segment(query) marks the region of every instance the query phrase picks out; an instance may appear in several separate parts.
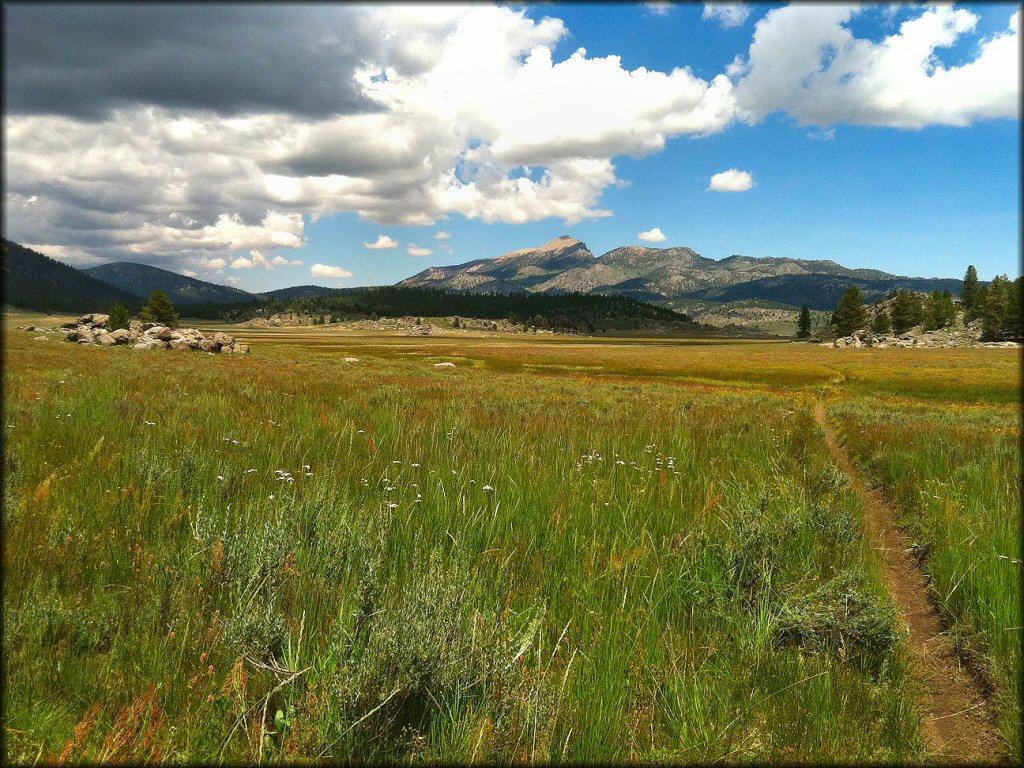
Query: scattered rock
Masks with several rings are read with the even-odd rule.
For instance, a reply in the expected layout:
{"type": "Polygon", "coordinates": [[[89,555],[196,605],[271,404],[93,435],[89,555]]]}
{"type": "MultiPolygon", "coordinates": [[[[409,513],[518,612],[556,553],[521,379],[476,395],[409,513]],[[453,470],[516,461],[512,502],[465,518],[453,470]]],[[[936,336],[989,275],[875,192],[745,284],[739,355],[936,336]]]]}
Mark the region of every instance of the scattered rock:
{"type": "Polygon", "coordinates": [[[439,363],[434,363],[434,367],[455,367],[455,364],[451,362],[437,362],[439,363]]]}
{"type": "Polygon", "coordinates": [[[359,362],[359,358],[353,357],[345,357],[344,360],[346,362],[359,362]]]}
{"type": "Polygon", "coordinates": [[[67,340],[81,344],[110,346],[130,344],[133,349],[144,350],[153,349],[193,350],[242,354],[249,354],[249,345],[241,343],[228,334],[217,332],[209,338],[196,328],[180,328],[174,329],[155,323],[140,323],[132,321],[129,328],[107,329],[108,315],[94,313],[81,316],[76,322],[63,324],[60,329],[65,333],[67,340]]]}

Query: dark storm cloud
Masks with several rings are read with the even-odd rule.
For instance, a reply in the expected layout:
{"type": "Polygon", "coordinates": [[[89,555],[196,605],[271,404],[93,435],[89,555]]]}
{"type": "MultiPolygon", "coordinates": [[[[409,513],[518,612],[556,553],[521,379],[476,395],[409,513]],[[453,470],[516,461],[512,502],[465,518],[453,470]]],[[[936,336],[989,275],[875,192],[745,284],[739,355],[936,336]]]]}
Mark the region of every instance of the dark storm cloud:
{"type": "Polygon", "coordinates": [[[6,5],[4,12],[6,35],[5,77],[7,114],[61,114],[88,119],[104,119],[113,108],[135,104],[152,104],[171,108],[210,109],[222,114],[277,112],[314,116],[364,112],[373,108],[358,91],[352,73],[387,44],[373,23],[354,7],[313,6],[110,6],[86,4],[78,7],[51,5],[6,5]]]}

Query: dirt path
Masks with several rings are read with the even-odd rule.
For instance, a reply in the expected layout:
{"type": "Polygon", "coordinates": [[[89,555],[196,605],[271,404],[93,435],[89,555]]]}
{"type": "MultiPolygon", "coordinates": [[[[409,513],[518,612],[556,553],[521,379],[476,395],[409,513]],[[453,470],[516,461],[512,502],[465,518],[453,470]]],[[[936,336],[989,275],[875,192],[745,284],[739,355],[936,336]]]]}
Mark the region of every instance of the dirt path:
{"type": "Polygon", "coordinates": [[[998,763],[1006,761],[985,695],[975,677],[962,665],[948,636],[944,634],[938,613],[930,597],[924,574],[913,557],[906,552],[909,539],[896,523],[896,513],[882,488],[870,488],[828,424],[824,405],[819,401],[814,408],[815,419],[824,430],[828,449],[841,470],[847,475],[863,506],[868,533],[882,556],[884,579],[902,620],[910,629],[909,645],[913,666],[912,672],[920,687],[924,717],[922,728],[930,758],[937,762],[972,763],[998,763]]]}

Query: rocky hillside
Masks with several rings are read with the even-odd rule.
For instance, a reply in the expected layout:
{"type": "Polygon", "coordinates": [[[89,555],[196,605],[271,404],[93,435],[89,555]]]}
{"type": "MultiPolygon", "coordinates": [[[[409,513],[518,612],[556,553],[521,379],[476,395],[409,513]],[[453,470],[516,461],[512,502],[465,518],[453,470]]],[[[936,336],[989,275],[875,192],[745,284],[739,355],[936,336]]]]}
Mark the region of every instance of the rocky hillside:
{"type": "Polygon", "coordinates": [[[689,248],[618,247],[596,258],[581,241],[565,235],[537,248],[514,251],[495,258],[479,259],[454,266],[432,267],[399,283],[403,286],[432,287],[458,291],[510,293],[514,292],[581,293],[617,294],[648,302],[687,298],[719,302],[743,300],[764,300],[831,311],[847,286],[857,283],[869,298],[899,287],[922,291],[943,290],[959,291],[960,281],[902,277],[875,270],[847,268],[833,261],[733,256],[720,260],[707,259],[689,248]]]}

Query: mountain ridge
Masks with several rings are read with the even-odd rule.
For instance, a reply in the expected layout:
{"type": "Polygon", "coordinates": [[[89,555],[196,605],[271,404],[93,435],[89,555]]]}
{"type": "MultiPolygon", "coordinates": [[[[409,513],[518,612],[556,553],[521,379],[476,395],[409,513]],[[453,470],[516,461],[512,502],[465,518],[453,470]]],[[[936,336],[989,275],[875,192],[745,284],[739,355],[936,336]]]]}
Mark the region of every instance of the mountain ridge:
{"type": "Polygon", "coordinates": [[[874,269],[844,267],[835,261],[734,255],[718,260],[708,258],[687,247],[658,248],[631,245],[618,247],[596,257],[582,241],[564,235],[536,248],[517,249],[493,258],[480,258],[455,265],[430,267],[396,284],[408,287],[431,287],[454,291],[495,292],[598,293],[624,296],[657,303],[693,297],[726,301],[745,299],[802,303],[814,309],[831,309],[835,307],[837,284],[859,286],[871,297],[902,286],[914,290],[949,290],[959,294],[960,281],[954,279],[906,277],[874,269]]]}
{"type": "Polygon", "coordinates": [[[163,290],[176,305],[185,306],[208,303],[231,303],[258,299],[257,295],[234,287],[212,283],[153,266],[134,262],[112,262],[79,270],[85,274],[132,294],[145,301],[155,290],[163,290]]]}

